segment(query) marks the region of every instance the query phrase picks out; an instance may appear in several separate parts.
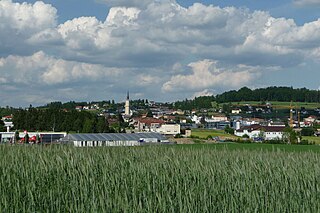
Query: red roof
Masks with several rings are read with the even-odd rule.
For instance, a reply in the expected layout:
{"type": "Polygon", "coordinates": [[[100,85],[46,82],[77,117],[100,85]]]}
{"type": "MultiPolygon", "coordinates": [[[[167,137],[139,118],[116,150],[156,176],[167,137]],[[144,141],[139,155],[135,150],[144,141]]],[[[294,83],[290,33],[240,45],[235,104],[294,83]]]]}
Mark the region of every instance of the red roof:
{"type": "Polygon", "coordinates": [[[145,117],[147,118],[139,118],[135,119],[137,123],[138,122],[143,123],[148,126],[150,126],[152,124],[163,124],[166,122],[160,119],[152,118],[145,117]]]}

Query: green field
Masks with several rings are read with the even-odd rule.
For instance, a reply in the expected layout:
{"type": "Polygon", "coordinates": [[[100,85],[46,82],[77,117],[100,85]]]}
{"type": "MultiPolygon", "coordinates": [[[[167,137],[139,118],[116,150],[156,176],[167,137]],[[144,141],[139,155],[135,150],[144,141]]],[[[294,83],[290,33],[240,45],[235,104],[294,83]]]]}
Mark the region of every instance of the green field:
{"type": "MultiPolygon", "coordinates": [[[[320,103],[314,103],[296,102],[292,102],[292,106],[294,108],[299,108],[304,107],[307,109],[314,109],[320,107],[320,103]]],[[[273,108],[276,109],[290,109],[291,103],[291,102],[269,102],[267,103],[271,103],[273,108]]],[[[257,106],[261,105],[261,102],[255,101],[246,101],[242,102],[234,102],[231,104],[239,106],[244,106],[247,104],[251,105],[252,106],[257,106]]]]}
{"type": "Polygon", "coordinates": [[[178,145],[179,148],[184,149],[190,149],[188,148],[195,149],[204,149],[202,148],[209,149],[221,150],[236,151],[265,151],[270,152],[268,151],[275,152],[279,151],[284,152],[319,152],[320,154],[320,146],[318,145],[296,145],[280,144],[276,144],[254,143],[234,143],[222,142],[224,143],[204,144],[196,144],[178,145]]]}
{"type": "Polygon", "coordinates": [[[205,129],[192,129],[192,136],[202,138],[200,139],[205,139],[209,136],[216,137],[220,137],[234,139],[236,139],[239,138],[233,135],[227,134],[223,131],[225,130],[217,130],[209,129],[211,130],[205,129]]]}
{"type": "Polygon", "coordinates": [[[0,212],[318,212],[320,208],[320,181],[320,159],[319,146],[302,146],[254,144],[222,144],[218,145],[183,145],[161,146],[129,147],[77,148],[65,146],[0,146],[0,195],[0,212]]]}
{"type": "Polygon", "coordinates": [[[312,136],[303,136],[302,139],[303,141],[305,139],[309,141],[310,142],[314,142],[314,143],[319,145],[320,143],[320,137],[312,136]]]}

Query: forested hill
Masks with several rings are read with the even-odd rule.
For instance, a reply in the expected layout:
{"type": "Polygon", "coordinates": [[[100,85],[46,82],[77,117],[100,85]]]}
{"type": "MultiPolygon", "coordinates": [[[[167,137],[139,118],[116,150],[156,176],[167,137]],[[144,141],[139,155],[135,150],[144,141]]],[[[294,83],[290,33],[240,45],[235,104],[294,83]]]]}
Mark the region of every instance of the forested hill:
{"type": "Polygon", "coordinates": [[[246,87],[243,87],[237,91],[233,90],[231,91],[225,92],[215,97],[216,101],[220,103],[230,102],[251,101],[275,101],[288,102],[292,101],[299,102],[320,102],[320,95],[319,91],[315,90],[310,90],[305,88],[301,88],[295,89],[291,87],[275,87],[261,88],[253,90],[246,87]]]}
{"type": "Polygon", "coordinates": [[[310,90],[305,88],[301,88],[295,89],[291,87],[275,87],[261,88],[252,90],[246,87],[243,87],[237,91],[233,90],[225,92],[216,96],[212,96],[198,97],[192,100],[178,101],[174,103],[174,108],[185,110],[197,109],[212,108],[212,102],[223,103],[235,102],[248,101],[270,101],[288,102],[292,101],[297,102],[320,102],[320,92],[316,90],[310,90]]]}

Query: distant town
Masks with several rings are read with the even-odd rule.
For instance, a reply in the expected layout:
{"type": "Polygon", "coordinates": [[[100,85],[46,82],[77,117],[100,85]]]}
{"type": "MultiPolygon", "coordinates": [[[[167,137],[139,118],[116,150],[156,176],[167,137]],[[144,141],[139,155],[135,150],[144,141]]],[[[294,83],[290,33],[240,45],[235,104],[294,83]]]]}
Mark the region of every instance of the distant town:
{"type": "Polygon", "coordinates": [[[67,103],[55,102],[39,107],[15,108],[9,107],[1,108],[0,112],[2,117],[0,126],[2,130],[0,134],[2,143],[20,144],[57,143],[70,143],[76,146],[139,145],[143,143],[190,143],[201,142],[205,143],[224,142],[255,142],[278,143],[301,143],[308,144],[317,142],[316,136],[320,136],[320,107],[318,91],[304,89],[294,89],[290,87],[270,87],[262,89],[252,90],[248,88],[242,88],[237,91],[231,91],[215,96],[208,96],[200,97],[190,100],[179,101],[171,103],[161,103],[145,99],[131,100],[128,91],[125,103],[115,103],[115,101],[79,102],[72,101],[67,103]]]}

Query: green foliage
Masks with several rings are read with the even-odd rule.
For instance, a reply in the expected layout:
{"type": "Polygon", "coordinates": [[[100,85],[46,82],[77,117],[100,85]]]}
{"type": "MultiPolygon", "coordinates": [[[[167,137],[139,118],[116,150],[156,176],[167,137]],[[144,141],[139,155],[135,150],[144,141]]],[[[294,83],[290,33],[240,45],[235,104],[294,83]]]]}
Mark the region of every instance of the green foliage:
{"type": "Polygon", "coordinates": [[[191,100],[185,99],[187,100],[182,101],[178,101],[174,103],[174,107],[175,109],[188,110],[199,109],[197,110],[204,109],[212,108],[212,104],[215,100],[214,96],[203,96],[201,97],[196,97],[195,99],[191,100]]]}
{"type": "Polygon", "coordinates": [[[18,109],[14,109],[13,107],[6,106],[5,108],[0,107],[0,120],[3,116],[7,116],[12,114],[18,109]]]}
{"type": "Polygon", "coordinates": [[[4,123],[1,119],[0,121],[0,132],[5,131],[5,128],[4,123]]]}
{"type": "Polygon", "coordinates": [[[177,134],[173,137],[176,138],[183,138],[181,134],[177,134]]]}
{"type": "Polygon", "coordinates": [[[248,138],[250,138],[249,135],[245,134],[241,137],[244,138],[250,139],[248,138]]]}
{"type": "Polygon", "coordinates": [[[292,101],[301,102],[314,102],[312,103],[320,102],[320,96],[319,91],[315,90],[311,90],[304,88],[294,89],[291,87],[275,87],[261,88],[253,90],[245,87],[237,91],[233,90],[226,92],[216,96],[217,102],[222,103],[232,102],[249,101],[277,101],[288,102],[292,101]]]}
{"type": "Polygon", "coordinates": [[[146,117],[148,117],[152,118],[153,116],[153,114],[151,110],[148,110],[147,113],[146,117]]]}
{"type": "Polygon", "coordinates": [[[97,123],[96,128],[97,132],[102,133],[108,133],[109,131],[109,125],[107,119],[104,117],[99,117],[97,123]]]}
{"type": "Polygon", "coordinates": [[[24,137],[24,143],[28,144],[29,142],[29,137],[28,132],[24,137]]]}
{"type": "Polygon", "coordinates": [[[295,132],[292,128],[288,127],[284,129],[283,140],[288,143],[291,144],[297,144],[299,135],[297,134],[299,133],[295,132]]]}
{"type": "Polygon", "coordinates": [[[94,131],[94,125],[92,120],[87,118],[88,119],[85,119],[83,126],[82,133],[93,133],[94,131]]]}
{"type": "Polygon", "coordinates": [[[16,144],[20,139],[19,134],[19,132],[18,131],[15,131],[14,138],[16,144]]]}
{"type": "Polygon", "coordinates": [[[313,136],[315,132],[315,129],[311,127],[304,127],[306,128],[302,128],[301,132],[301,136],[313,136]]]}
{"type": "Polygon", "coordinates": [[[28,110],[18,109],[13,115],[13,119],[14,127],[19,130],[38,131],[59,131],[76,132],[93,133],[97,132],[100,133],[109,131],[108,124],[103,117],[99,117],[89,112],[83,111],[79,112],[75,110],[67,111],[56,109],[45,109],[29,108],[28,110]]]}
{"type": "Polygon", "coordinates": [[[225,133],[233,135],[234,133],[234,129],[233,129],[228,125],[227,125],[224,130],[225,132],[225,133]]]}
{"type": "Polygon", "coordinates": [[[222,107],[222,111],[227,114],[231,113],[231,109],[232,105],[229,103],[227,104],[223,104],[222,107]]]}

